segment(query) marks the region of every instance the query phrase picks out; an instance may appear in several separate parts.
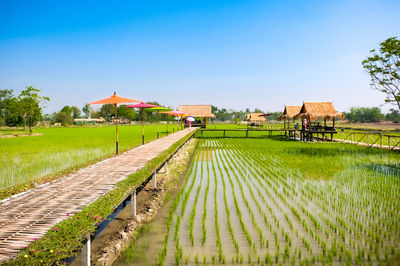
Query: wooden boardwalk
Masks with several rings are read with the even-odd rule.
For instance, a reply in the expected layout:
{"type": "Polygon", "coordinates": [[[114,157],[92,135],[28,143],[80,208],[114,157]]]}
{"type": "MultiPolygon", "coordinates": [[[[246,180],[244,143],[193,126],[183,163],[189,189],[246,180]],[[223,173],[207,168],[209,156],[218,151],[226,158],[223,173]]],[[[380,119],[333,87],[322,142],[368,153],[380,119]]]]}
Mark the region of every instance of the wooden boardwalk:
{"type": "Polygon", "coordinates": [[[73,213],[80,210],[94,201],[104,193],[112,189],[114,185],[139,169],[152,159],[164,151],[168,149],[171,145],[191,132],[195,130],[195,128],[181,130],[175,133],[130,150],[119,155],[105,160],[80,170],[74,174],[65,176],[46,186],[29,191],[11,199],[0,205],[0,262],[14,256],[18,251],[32,242],[36,238],[40,238],[53,226],[67,217],[66,213],[73,213]]]}

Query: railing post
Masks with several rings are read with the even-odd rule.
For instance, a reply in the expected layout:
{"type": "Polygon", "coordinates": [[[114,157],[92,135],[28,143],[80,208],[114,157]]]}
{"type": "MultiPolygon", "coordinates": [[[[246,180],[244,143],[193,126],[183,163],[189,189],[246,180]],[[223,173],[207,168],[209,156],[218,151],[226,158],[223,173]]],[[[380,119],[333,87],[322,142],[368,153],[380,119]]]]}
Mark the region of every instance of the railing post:
{"type": "Polygon", "coordinates": [[[157,185],[156,172],[153,173],[153,179],[152,177],[153,181],[153,188],[156,189],[157,187],[157,185]]]}
{"type": "Polygon", "coordinates": [[[89,234],[87,241],[87,242],[82,252],[82,256],[81,263],[82,266],[90,266],[91,264],[91,237],[89,234]]]}
{"type": "Polygon", "coordinates": [[[164,164],[164,170],[166,174],[168,171],[168,163],[167,160],[164,164]]]}
{"type": "Polygon", "coordinates": [[[134,219],[136,219],[136,189],[137,188],[133,189],[131,196],[132,200],[131,201],[131,212],[134,219]]]}

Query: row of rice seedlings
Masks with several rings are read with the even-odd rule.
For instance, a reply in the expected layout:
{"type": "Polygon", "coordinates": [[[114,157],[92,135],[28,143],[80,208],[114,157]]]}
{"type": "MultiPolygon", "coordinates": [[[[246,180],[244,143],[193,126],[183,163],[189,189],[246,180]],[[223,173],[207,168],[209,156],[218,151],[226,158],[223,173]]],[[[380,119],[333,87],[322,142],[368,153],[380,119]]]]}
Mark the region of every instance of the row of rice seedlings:
{"type": "MultiPolygon", "coordinates": [[[[193,162],[191,165],[182,187],[179,191],[177,195],[169,212],[169,214],[168,219],[166,224],[167,228],[167,231],[164,237],[163,246],[163,247],[158,256],[156,260],[156,265],[161,266],[165,264],[165,258],[167,254],[168,250],[168,245],[171,226],[177,210],[181,201],[182,196],[188,184],[188,182],[191,176],[192,176],[192,181],[191,185],[192,185],[195,179],[195,175],[193,173],[193,169],[196,168],[197,170],[197,159],[196,162],[196,166],[194,167],[195,164],[193,162]]],[[[198,158],[199,153],[196,151],[194,158],[198,158]]]]}
{"type": "MultiPolygon", "coordinates": [[[[248,188],[250,192],[251,197],[256,205],[259,212],[263,218],[266,225],[273,233],[275,235],[277,235],[276,231],[272,228],[272,226],[269,222],[268,218],[261,205],[257,199],[250,183],[254,184],[252,178],[242,178],[243,182],[244,181],[248,188]]],[[[237,161],[232,157],[233,155],[234,154],[226,153],[228,160],[229,158],[228,165],[230,161],[231,162],[234,170],[235,169],[236,169],[242,177],[249,177],[248,173],[247,175],[242,171],[242,167],[238,165],[235,161],[237,161]]],[[[257,190],[259,196],[262,200],[265,205],[267,205],[272,215],[275,215],[272,209],[268,204],[261,192],[259,188],[256,186],[253,187],[257,190]]],[[[264,240],[260,242],[260,248],[264,247],[264,244],[268,249],[269,245],[269,240],[262,239],[264,240]]],[[[276,246],[279,247],[279,242],[276,238],[276,246]]],[[[261,230],[261,229],[257,224],[258,228],[257,230],[261,230]]],[[[239,176],[235,173],[234,173],[237,178],[239,176]]],[[[275,221],[277,221],[276,215],[275,217],[275,221]]]]}
{"type": "MultiPolygon", "coordinates": [[[[226,261],[225,257],[222,250],[222,245],[220,235],[220,234],[218,215],[217,197],[218,183],[217,176],[215,167],[214,162],[214,158],[212,158],[211,163],[212,163],[212,167],[214,178],[215,185],[214,194],[214,202],[215,216],[214,214],[215,225],[217,238],[216,239],[216,244],[218,251],[218,259],[220,263],[225,263],[226,261]]],[[[215,256],[213,256],[212,259],[213,263],[215,263],[215,256]]]]}
{"type": "MultiPolygon", "coordinates": [[[[280,241],[279,241],[277,236],[278,236],[276,231],[274,229],[273,233],[276,247],[277,248],[275,254],[274,258],[276,263],[279,261],[280,241]]],[[[244,168],[249,166],[241,167],[235,164],[235,160],[231,157],[230,157],[228,152],[228,157],[232,163],[233,164],[235,165],[235,169],[238,169],[239,173],[243,176],[247,176],[242,172],[243,167],[244,168]]],[[[258,202],[255,198],[255,196],[253,191],[249,183],[246,179],[243,179],[248,186],[250,193],[252,197],[256,203],[256,205],[260,206],[258,202]]],[[[286,242],[290,244],[291,247],[292,242],[291,237],[290,239],[289,234],[285,233],[283,227],[282,230],[282,234],[286,242]]],[[[287,249],[286,252],[283,256],[284,264],[286,261],[289,257],[290,252],[287,249]]],[[[269,244],[268,240],[266,243],[268,249],[269,244]]],[[[269,258],[268,254],[266,254],[266,258],[269,258]]],[[[254,189],[258,189],[256,185],[254,189]]],[[[250,176],[252,177],[256,177],[256,175],[254,176],[250,176]]],[[[253,178],[249,178],[250,180],[253,178]]],[[[264,212],[264,216],[265,218],[265,214],[264,212]]],[[[269,227],[271,228],[270,224],[269,227]]]]}
{"type": "MultiPolygon", "coordinates": [[[[196,215],[197,203],[201,189],[202,185],[204,168],[204,158],[202,158],[201,162],[200,185],[197,187],[197,189],[194,202],[192,209],[192,211],[189,218],[189,236],[192,247],[194,244],[194,239],[193,232],[194,220],[196,215]]],[[[204,156],[204,149],[202,149],[202,157],[204,156]]]]}
{"type": "Polygon", "coordinates": [[[202,237],[201,241],[203,247],[206,241],[207,235],[206,223],[205,223],[207,216],[207,202],[209,190],[210,181],[210,177],[209,164],[208,160],[210,155],[210,149],[208,145],[207,146],[207,152],[206,157],[207,155],[207,161],[206,165],[207,169],[207,185],[205,190],[204,199],[204,203],[203,210],[204,208],[202,219],[202,237]]]}
{"type": "MultiPolygon", "coordinates": [[[[249,246],[253,248],[253,250],[255,246],[255,242],[253,241],[251,236],[247,228],[245,223],[244,223],[242,214],[238,201],[236,197],[235,188],[231,177],[228,171],[226,174],[228,178],[232,190],[232,194],[235,206],[239,219],[239,220],[241,227],[242,230],[245,235],[246,239],[248,242],[249,246]]],[[[224,176],[220,165],[218,159],[217,161],[217,166],[219,170],[222,179],[224,176]]]]}
{"type": "MultiPolygon", "coordinates": [[[[255,215],[250,206],[248,200],[247,200],[243,190],[243,186],[238,176],[235,171],[232,171],[233,174],[239,186],[241,193],[243,201],[244,201],[247,208],[251,217],[253,225],[256,229],[258,233],[259,237],[259,244],[261,248],[263,248],[265,243],[265,238],[262,230],[255,219],[255,215]]],[[[231,161],[229,157],[225,154],[226,150],[221,152],[223,160],[222,161],[223,166],[226,172],[229,173],[228,166],[229,168],[230,169],[234,169],[231,164],[232,161],[231,161]]],[[[253,200],[258,208],[258,210],[261,210],[261,207],[258,202],[254,197],[254,193],[251,188],[251,187],[248,186],[251,195],[253,200]]],[[[255,245],[253,248],[254,252],[255,250],[255,245]]],[[[244,178],[245,183],[248,185],[244,178]]]]}
{"type": "MultiPolygon", "coordinates": [[[[227,219],[228,228],[231,235],[232,241],[237,255],[239,255],[239,246],[234,233],[233,228],[231,224],[231,219],[230,212],[227,201],[226,190],[226,182],[220,170],[221,177],[222,183],[223,184],[224,200],[225,207],[227,219]]],[[[218,167],[220,171],[219,165],[218,166],[218,167]]]]}

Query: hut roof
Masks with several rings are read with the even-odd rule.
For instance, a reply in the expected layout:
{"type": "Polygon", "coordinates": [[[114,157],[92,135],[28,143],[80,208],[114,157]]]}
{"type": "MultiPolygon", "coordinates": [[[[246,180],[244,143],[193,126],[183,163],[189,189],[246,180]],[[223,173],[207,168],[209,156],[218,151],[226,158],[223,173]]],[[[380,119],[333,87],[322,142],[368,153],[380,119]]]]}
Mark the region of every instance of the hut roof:
{"type": "Polygon", "coordinates": [[[246,117],[245,121],[254,122],[254,123],[256,122],[260,122],[264,123],[265,121],[265,117],[260,115],[263,115],[263,113],[249,113],[245,115],[247,116],[246,117]]]}
{"type": "Polygon", "coordinates": [[[196,117],[204,117],[215,118],[215,115],[211,113],[211,105],[179,105],[178,110],[185,113],[186,114],[196,117]]]}
{"type": "Polygon", "coordinates": [[[284,110],[282,115],[278,117],[278,121],[279,120],[293,119],[295,115],[299,113],[301,109],[302,106],[285,106],[284,110]]]}
{"type": "Polygon", "coordinates": [[[297,118],[303,118],[305,117],[310,119],[311,120],[315,120],[319,118],[328,119],[339,118],[343,119],[344,118],[343,114],[337,111],[336,110],[332,102],[304,102],[298,114],[294,116],[295,120],[297,118]]]}

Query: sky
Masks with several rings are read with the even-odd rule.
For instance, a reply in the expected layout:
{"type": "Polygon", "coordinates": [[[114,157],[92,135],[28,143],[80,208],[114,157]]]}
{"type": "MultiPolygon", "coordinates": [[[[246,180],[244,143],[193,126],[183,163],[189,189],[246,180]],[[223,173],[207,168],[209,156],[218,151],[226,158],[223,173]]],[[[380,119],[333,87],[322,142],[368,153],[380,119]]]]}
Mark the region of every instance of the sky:
{"type": "Polygon", "coordinates": [[[0,0],[0,89],[13,89],[17,95],[25,86],[33,86],[41,91],[41,95],[51,97],[44,113],[56,112],[66,105],[83,107],[86,103],[111,96],[115,90],[118,95],[144,101],[156,101],[163,105],[175,107],[181,104],[210,104],[223,108],[238,110],[259,108],[264,111],[282,111],[285,105],[300,105],[305,101],[333,101],[338,111],[347,111],[352,107],[367,107],[380,106],[384,112],[393,106],[384,105],[384,94],[370,88],[368,75],[363,71],[361,63],[379,43],[390,37],[400,36],[400,1],[341,1],[269,1],[265,0],[157,1],[46,1],[0,0]]]}

